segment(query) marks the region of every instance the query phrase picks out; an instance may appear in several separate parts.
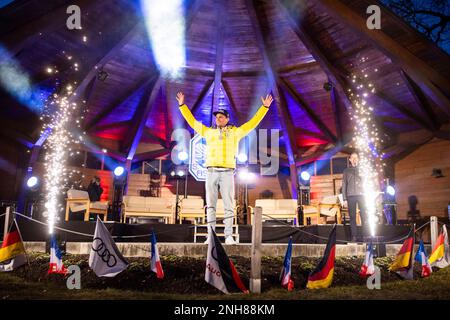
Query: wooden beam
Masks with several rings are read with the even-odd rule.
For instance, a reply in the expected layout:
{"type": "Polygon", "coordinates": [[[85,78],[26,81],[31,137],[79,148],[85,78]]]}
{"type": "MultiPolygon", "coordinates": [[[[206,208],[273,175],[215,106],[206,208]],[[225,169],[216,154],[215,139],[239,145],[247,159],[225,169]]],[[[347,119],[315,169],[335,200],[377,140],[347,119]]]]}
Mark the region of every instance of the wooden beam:
{"type": "Polygon", "coordinates": [[[154,80],[155,76],[151,77],[150,78],[147,74],[142,77],[132,86],[121,95],[114,100],[114,102],[107,107],[102,110],[96,115],[88,122],[86,123],[85,128],[86,131],[91,131],[98,123],[109,115],[113,111],[127,100],[133,95],[149,85],[153,79],[154,80]]]}
{"type": "Polygon", "coordinates": [[[262,24],[259,20],[254,4],[252,0],[246,0],[246,5],[255,35],[259,50],[263,59],[264,69],[268,78],[269,86],[274,96],[274,101],[280,121],[283,131],[283,135],[285,138],[285,145],[290,168],[291,188],[291,193],[293,198],[297,198],[298,177],[295,162],[296,161],[295,156],[296,145],[294,127],[288,123],[288,119],[291,119],[288,111],[285,105],[284,97],[281,97],[276,80],[277,76],[275,73],[276,69],[273,67],[272,62],[266,49],[267,48],[266,41],[262,32],[262,24]]]}
{"type": "Polygon", "coordinates": [[[282,87],[286,89],[290,95],[294,98],[295,102],[305,111],[309,118],[322,132],[329,141],[334,143],[338,141],[336,137],[315,113],[305,100],[304,100],[289,81],[279,76],[279,81],[282,87]]]}
{"type": "Polygon", "coordinates": [[[445,131],[442,130],[434,132],[434,136],[440,139],[447,140],[449,140],[450,142],[450,133],[449,131],[445,131]]]}
{"type": "MultiPolygon", "coordinates": [[[[233,71],[222,71],[222,79],[225,78],[231,78],[252,77],[257,77],[264,76],[264,72],[260,70],[237,70],[233,71]]],[[[191,76],[212,77],[212,79],[215,75],[215,72],[210,70],[194,68],[190,67],[185,67],[181,69],[185,71],[183,72],[191,76]]]]}
{"type": "Polygon", "coordinates": [[[138,161],[154,159],[159,157],[164,156],[170,153],[171,151],[171,149],[170,149],[165,148],[157,150],[148,152],[137,154],[135,156],[132,161],[133,162],[138,162],[138,161]]]}
{"type": "MultiPolygon", "coordinates": [[[[143,132],[142,136],[157,143],[166,148],[168,148],[170,144],[171,143],[167,144],[166,140],[154,135],[155,134],[151,133],[150,128],[146,127],[143,132]]],[[[170,137],[169,135],[169,139],[170,141],[170,137]]]]}
{"type": "Polygon", "coordinates": [[[128,161],[133,159],[144,130],[146,122],[151,111],[157,96],[160,91],[162,79],[159,75],[158,78],[151,83],[146,91],[142,97],[140,102],[136,109],[135,113],[131,122],[132,122],[133,126],[130,130],[128,135],[125,139],[123,146],[123,150],[126,151],[128,161]]]}
{"type": "Polygon", "coordinates": [[[339,97],[336,89],[333,85],[330,91],[330,97],[331,103],[334,119],[338,141],[342,141],[343,137],[343,131],[341,121],[341,110],[339,102],[339,97]]]}
{"type": "Polygon", "coordinates": [[[305,135],[313,137],[324,141],[328,141],[328,139],[320,133],[315,132],[302,128],[300,128],[296,127],[295,130],[296,136],[297,134],[301,135],[305,135]]]}
{"type": "MultiPolygon", "coordinates": [[[[113,57],[131,38],[137,30],[138,26],[143,24],[137,23],[125,36],[121,37],[119,35],[119,41],[116,40],[117,34],[113,32],[111,32],[112,35],[105,40],[108,44],[106,50],[97,50],[102,53],[100,55],[96,55],[91,59],[83,64],[80,78],[82,79],[81,81],[73,93],[69,98],[69,103],[71,103],[78,99],[79,96],[83,96],[87,87],[94,77],[96,77],[97,71],[95,68],[96,65],[103,65],[113,57]]],[[[126,21],[127,25],[130,22],[126,21]]]]}
{"type": "Polygon", "coordinates": [[[211,78],[209,81],[208,79],[203,88],[199,94],[196,101],[193,106],[191,110],[192,114],[196,114],[195,113],[200,106],[202,104],[203,100],[210,90],[212,90],[212,86],[214,82],[211,78]]]}
{"type": "Polygon", "coordinates": [[[163,144],[160,144],[166,148],[168,148],[170,144],[171,136],[171,127],[172,129],[174,125],[170,126],[171,120],[172,119],[170,115],[170,108],[168,104],[167,93],[167,88],[164,82],[163,82],[161,86],[162,100],[166,102],[164,105],[165,109],[163,113],[165,125],[165,139],[163,140],[163,144]]]}
{"type": "Polygon", "coordinates": [[[339,93],[347,110],[351,109],[352,104],[345,91],[347,86],[334,66],[325,55],[309,34],[306,27],[301,19],[297,21],[292,17],[286,6],[281,4],[280,0],[276,0],[275,3],[280,11],[287,20],[291,28],[313,57],[318,62],[322,69],[327,75],[339,93]]]}
{"type": "Polygon", "coordinates": [[[224,45],[224,31],[226,24],[227,13],[226,12],[226,4],[225,0],[220,0],[215,2],[217,18],[218,24],[217,24],[216,47],[216,55],[214,75],[214,86],[213,90],[211,110],[210,119],[210,125],[214,124],[213,123],[213,111],[219,109],[219,99],[221,86],[222,74],[223,61],[224,45]]]}
{"type": "Polygon", "coordinates": [[[131,120],[126,120],[124,121],[116,122],[103,125],[99,126],[95,126],[94,128],[89,131],[93,132],[100,132],[112,129],[114,129],[131,125],[131,120]]]}
{"type": "Polygon", "coordinates": [[[397,110],[409,119],[418,125],[422,128],[427,129],[425,130],[433,131],[433,128],[421,117],[400,104],[396,101],[389,97],[387,95],[380,91],[376,91],[373,97],[380,100],[384,101],[397,110]]]}
{"type": "Polygon", "coordinates": [[[66,29],[66,21],[68,16],[66,12],[68,5],[78,5],[84,13],[85,13],[94,7],[99,5],[98,2],[87,0],[73,0],[63,4],[55,9],[19,27],[12,31],[2,35],[0,38],[0,42],[2,46],[6,47],[10,55],[14,57],[22,50],[30,46],[41,38],[45,34],[54,32],[56,30],[61,30],[66,29]]]}
{"type": "Polygon", "coordinates": [[[423,91],[426,95],[432,99],[441,110],[450,116],[450,101],[441,90],[446,90],[448,95],[450,88],[450,81],[444,77],[425,62],[400,45],[393,39],[383,32],[383,29],[379,30],[369,30],[366,25],[366,20],[340,0],[319,0],[326,12],[340,22],[346,25],[361,36],[364,39],[368,40],[372,45],[390,58],[393,62],[401,67],[414,81],[423,91]]]}
{"type": "Polygon", "coordinates": [[[230,105],[232,110],[236,117],[240,125],[241,124],[243,123],[243,117],[241,113],[237,110],[236,106],[228,88],[228,85],[222,81],[221,85],[224,93],[225,99],[226,99],[228,104],[230,105]]]}
{"type": "MultiPolygon", "coordinates": [[[[374,94],[372,95],[372,99],[375,99],[380,102],[384,102],[388,104],[414,123],[418,125],[418,126],[427,130],[434,131],[430,126],[423,118],[411,111],[406,107],[402,105],[381,91],[376,90],[374,94]]],[[[343,78],[346,79],[350,78],[350,74],[346,71],[341,68],[336,67],[336,71],[340,73],[343,78]]],[[[395,71],[397,70],[392,70],[395,71]]]]}
{"type": "Polygon", "coordinates": [[[92,66],[91,64],[89,68],[85,68],[89,71],[80,83],[75,91],[76,95],[74,96],[80,95],[83,93],[89,83],[93,78],[97,76],[98,70],[94,67],[102,67],[123,48],[124,45],[128,43],[143,26],[143,22],[139,22],[135,23],[134,27],[130,30],[123,36],[122,36],[118,42],[114,41],[112,45],[109,49],[106,54],[102,55],[101,59],[97,60],[92,66]]]}
{"type": "Polygon", "coordinates": [[[422,111],[424,115],[425,115],[431,129],[434,131],[439,129],[439,125],[436,119],[432,109],[426,98],[421,90],[407,74],[401,69],[400,71],[401,76],[409,91],[422,111]]]}
{"type": "Polygon", "coordinates": [[[316,62],[318,61],[312,61],[308,63],[304,63],[288,66],[280,67],[278,70],[278,74],[287,74],[293,71],[302,71],[306,72],[314,69],[319,66],[321,66],[316,62]]]}

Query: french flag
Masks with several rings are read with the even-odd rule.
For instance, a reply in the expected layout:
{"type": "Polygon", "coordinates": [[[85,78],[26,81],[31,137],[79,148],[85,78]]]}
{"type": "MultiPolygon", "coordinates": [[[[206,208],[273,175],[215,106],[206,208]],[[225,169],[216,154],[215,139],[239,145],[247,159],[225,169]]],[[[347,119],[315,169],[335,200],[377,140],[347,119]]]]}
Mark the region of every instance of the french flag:
{"type": "Polygon", "coordinates": [[[62,254],[58,246],[55,235],[53,233],[51,236],[50,256],[50,260],[48,274],[54,274],[52,273],[63,274],[67,274],[67,270],[64,265],[62,261],[62,254]]]}
{"type": "Polygon", "coordinates": [[[415,260],[421,263],[422,267],[421,277],[427,277],[432,273],[432,269],[427,256],[426,253],[423,242],[421,239],[419,246],[419,248],[415,256],[415,260]]]}
{"type": "Polygon", "coordinates": [[[158,279],[162,279],[164,278],[164,274],[161,263],[160,259],[157,245],[156,236],[154,232],[152,232],[151,241],[151,270],[156,273],[158,279]]]}
{"type": "Polygon", "coordinates": [[[280,276],[281,283],[283,287],[287,287],[288,291],[292,291],[294,288],[294,283],[292,279],[291,278],[291,273],[292,251],[292,237],[290,237],[285,256],[282,270],[280,276]]]}
{"type": "Polygon", "coordinates": [[[367,247],[365,258],[363,265],[362,265],[359,273],[360,277],[367,277],[373,275],[375,271],[374,266],[373,251],[373,247],[372,242],[370,242],[367,247]]]}

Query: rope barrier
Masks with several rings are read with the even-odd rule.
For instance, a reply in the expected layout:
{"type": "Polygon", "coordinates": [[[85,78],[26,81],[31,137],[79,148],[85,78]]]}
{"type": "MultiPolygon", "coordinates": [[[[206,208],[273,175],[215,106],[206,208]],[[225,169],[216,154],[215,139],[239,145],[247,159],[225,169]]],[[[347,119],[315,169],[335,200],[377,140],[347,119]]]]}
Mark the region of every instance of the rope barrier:
{"type": "MultiPolygon", "coordinates": [[[[328,240],[328,238],[311,233],[301,229],[302,227],[293,226],[283,221],[266,214],[263,214],[263,216],[268,218],[281,224],[289,227],[293,229],[297,232],[303,233],[315,238],[323,240],[328,240]]],[[[54,228],[61,231],[74,234],[92,238],[94,237],[94,234],[89,234],[67,229],[56,226],[54,228]]],[[[151,237],[152,233],[147,234],[138,235],[122,236],[112,236],[113,238],[118,239],[126,239],[146,237],[151,237]]],[[[371,242],[374,244],[388,244],[397,242],[402,241],[408,238],[408,235],[400,238],[388,241],[376,242],[371,242]]],[[[42,225],[48,226],[48,224],[38,220],[32,218],[22,214],[18,212],[13,212],[16,214],[29,220],[42,225]]],[[[208,221],[206,224],[210,223],[215,222],[223,221],[227,219],[234,218],[234,217],[226,217],[222,219],[216,219],[212,221],[208,221]]],[[[157,235],[168,233],[173,233],[175,230],[169,230],[167,231],[162,231],[157,233],[157,235]]],[[[429,221],[414,231],[417,232],[429,224],[431,223],[429,221]]],[[[349,243],[345,240],[338,239],[335,241],[343,243],[349,243]]],[[[194,228],[197,226],[190,226],[187,228],[194,228]]],[[[178,225],[181,227],[183,225],[178,225]]]]}

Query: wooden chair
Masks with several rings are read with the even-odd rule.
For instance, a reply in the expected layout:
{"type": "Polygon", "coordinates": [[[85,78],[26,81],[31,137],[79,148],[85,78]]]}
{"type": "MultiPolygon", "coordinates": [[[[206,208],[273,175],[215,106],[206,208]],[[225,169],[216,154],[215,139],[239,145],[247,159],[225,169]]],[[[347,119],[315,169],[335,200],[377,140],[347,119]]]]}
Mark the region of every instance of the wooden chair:
{"type": "Polygon", "coordinates": [[[204,202],[202,198],[193,198],[189,197],[181,200],[181,203],[179,211],[179,223],[181,224],[183,219],[194,218],[196,223],[198,218],[203,225],[206,221],[205,214],[205,207],[204,202]]]}
{"type": "Polygon", "coordinates": [[[82,190],[70,189],[67,193],[65,221],[69,221],[69,210],[72,212],[76,212],[85,211],[84,217],[84,221],[89,221],[89,217],[91,213],[96,214],[103,215],[103,221],[107,221],[108,202],[100,201],[92,202],[90,201],[88,192],[82,190]]]}
{"type": "MultiPolygon", "coordinates": [[[[349,217],[348,209],[346,206],[345,208],[341,205],[343,205],[343,195],[339,193],[338,197],[341,208],[341,209],[338,216],[338,224],[342,224],[342,221],[345,216],[347,216],[349,217]]],[[[358,207],[357,210],[356,219],[357,225],[361,225],[361,222],[360,211],[358,207]]]]}
{"type": "MultiPolygon", "coordinates": [[[[262,207],[262,221],[275,220],[291,220],[293,224],[298,225],[297,216],[298,218],[298,204],[296,199],[256,199],[255,202],[255,207],[262,207]]],[[[254,213],[254,208],[250,207],[251,209],[251,213],[250,218],[254,213]]],[[[250,219],[251,224],[253,219],[250,219]]]]}
{"type": "Polygon", "coordinates": [[[123,199],[123,220],[125,223],[126,218],[135,217],[148,217],[163,218],[165,223],[175,223],[175,200],[171,197],[168,198],[156,197],[124,196],[123,199]]]}
{"type": "Polygon", "coordinates": [[[317,224],[320,224],[322,218],[325,218],[325,225],[328,219],[332,218],[335,222],[339,223],[341,215],[341,206],[339,200],[337,196],[333,195],[334,196],[327,196],[323,197],[319,203],[308,205],[304,205],[303,208],[304,225],[307,225],[307,219],[310,218],[311,220],[315,218],[317,224]]]}

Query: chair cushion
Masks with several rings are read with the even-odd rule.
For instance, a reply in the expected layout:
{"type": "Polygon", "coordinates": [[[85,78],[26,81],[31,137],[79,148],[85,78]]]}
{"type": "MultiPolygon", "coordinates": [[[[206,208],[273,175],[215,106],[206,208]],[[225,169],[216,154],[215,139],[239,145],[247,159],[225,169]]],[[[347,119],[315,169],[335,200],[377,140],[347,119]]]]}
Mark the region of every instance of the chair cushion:
{"type": "Polygon", "coordinates": [[[145,202],[146,197],[134,196],[125,196],[123,197],[123,201],[126,205],[128,210],[128,207],[143,208],[147,207],[146,206],[146,200],[145,202]]]}
{"type": "Polygon", "coordinates": [[[74,189],[70,189],[67,191],[67,195],[68,199],[80,198],[81,199],[89,199],[89,195],[87,191],[80,190],[74,189]]]}
{"type": "Polygon", "coordinates": [[[73,212],[78,212],[82,211],[87,210],[87,206],[86,204],[72,203],[69,206],[70,210],[73,212]]]}
{"type": "Polygon", "coordinates": [[[277,204],[275,199],[259,199],[255,200],[255,207],[260,207],[264,210],[262,211],[266,210],[275,209],[277,204]]]}
{"type": "Polygon", "coordinates": [[[282,209],[287,210],[296,210],[298,205],[296,199],[278,199],[277,202],[277,208],[278,210],[282,209]]]}
{"type": "Polygon", "coordinates": [[[321,216],[322,215],[331,216],[335,216],[337,213],[338,209],[336,207],[330,208],[331,207],[325,208],[327,207],[322,207],[320,211],[321,216]]]}
{"type": "Polygon", "coordinates": [[[92,209],[103,210],[107,210],[108,208],[108,202],[96,201],[98,202],[91,202],[90,204],[90,208],[92,209]]]}
{"type": "Polygon", "coordinates": [[[320,203],[323,204],[337,204],[338,202],[338,197],[335,195],[331,195],[333,196],[327,196],[323,197],[320,203]]]}
{"type": "Polygon", "coordinates": [[[317,213],[317,207],[313,206],[305,205],[303,205],[303,213],[306,214],[310,214],[317,213]]]}

